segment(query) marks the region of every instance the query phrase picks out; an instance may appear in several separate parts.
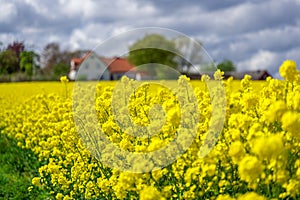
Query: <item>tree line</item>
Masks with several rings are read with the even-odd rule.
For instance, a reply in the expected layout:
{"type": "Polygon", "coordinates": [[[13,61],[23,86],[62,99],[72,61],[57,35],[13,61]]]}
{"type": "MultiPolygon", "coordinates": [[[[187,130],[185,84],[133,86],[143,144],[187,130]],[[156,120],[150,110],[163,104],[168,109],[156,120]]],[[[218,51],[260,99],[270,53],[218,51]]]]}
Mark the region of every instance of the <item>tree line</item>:
{"type": "Polygon", "coordinates": [[[15,41],[5,46],[0,42],[0,81],[13,81],[46,80],[58,80],[60,76],[68,74],[70,67],[70,60],[74,57],[81,57],[84,52],[80,50],[74,51],[62,50],[58,43],[50,43],[46,45],[40,53],[36,51],[28,45],[26,45],[24,41],[15,41]]]}
{"type": "Polygon", "coordinates": [[[223,71],[235,71],[236,67],[232,61],[228,59],[224,59],[221,63],[215,63],[206,53],[202,43],[194,39],[182,36],[177,37],[169,39],[162,35],[156,34],[151,34],[149,35],[145,35],[142,39],[138,40],[133,44],[129,48],[129,53],[128,58],[130,62],[137,66],[141,66],[145,68],[152,75],[156,74],[157,75],[161,74],[160,71],[160,66],[163,65],[173,68],[180,72],[188,75],[194,73],[214,71],[218,68],[223,71]],[[160,65],[154,65],[156,64],[162,64],[160,65]]]}
{"type": "MultiPolygon", "coordinates": [[[[0,81],[15,81],[38,80],[58,80],[60,76],[68,74],[70,69],[70,62],[72,58],[76,57],[78,58],[88,51],[82,50],[71,51],[62,49],[58,43],[50,43],[45,46],[41,52],[37,52],[23,41],[15,41],[5,46],[0,41],[0,81]]],[[[162,35],[156,34],[149,34],[138,40],[130,46],[128,48],[129,51],[128,58],[131,63],[137,66],[148,64],[146,66],[151,68],[148,72],[155,74],[159,74],[159,69],[155,69],[150,63],[158,63],[164,65],[170,66],[181,72],[187,73],[192,73],[193,64],[195,64],[199,67],[201,62],[201,67],[200,71],[210,71],[215,70],[216,66],[223,71],[235,71],[236,67],[232,61],[225,59],[221,62],[217,64],[213,63],[213,67],[205,58],[205,53],[201,42],[192,40],[185,37],[180,37],[169,39],[162,35]]]]}

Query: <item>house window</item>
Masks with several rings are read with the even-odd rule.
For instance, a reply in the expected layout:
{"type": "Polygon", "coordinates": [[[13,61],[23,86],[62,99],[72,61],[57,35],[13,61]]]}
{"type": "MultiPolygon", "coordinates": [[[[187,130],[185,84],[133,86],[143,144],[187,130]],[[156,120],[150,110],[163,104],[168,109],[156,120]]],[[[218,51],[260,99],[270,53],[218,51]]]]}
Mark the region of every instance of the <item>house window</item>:
{"type": "Polygon", "coordinates": [[[100,63],[97,63],[96,66],[97,69],[101,69],[101,67],[100,63]]]}

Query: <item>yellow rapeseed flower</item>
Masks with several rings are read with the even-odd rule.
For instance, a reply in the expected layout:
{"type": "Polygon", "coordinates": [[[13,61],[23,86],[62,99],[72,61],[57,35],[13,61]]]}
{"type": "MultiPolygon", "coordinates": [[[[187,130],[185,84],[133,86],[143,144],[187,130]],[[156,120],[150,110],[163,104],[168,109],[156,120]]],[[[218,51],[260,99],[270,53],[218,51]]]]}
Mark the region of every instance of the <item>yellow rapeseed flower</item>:
{"type": "Polygon", "coordinates": [[[217,80],[222,80],[224,77],[224,72],[219,69],[218,68],[214,74],[214,79],[217,80]]]}
{"type": "Polygon", "coordinates": [[[216,199],[217,200],[234,200],[236,199],[227,194],[223,195],[218,195],[216,199]]]}
{"type": "Polygon", "coordinates": [[[241,178],[243,180],[247,182],[256,182],[259,177],[260,177],[263,170],[263,167],[261,163],[255,156],[251,156],[247,155],[239,162],[238,167],[238,171],[241,178]]]}
{"type": "Polygon", "coordinates": [[[258,193],[253,192],[249,192],[245,194],[238,197],[238,200],[267,200],[267,198],[263,196],[256,194],[258,193]]]}
{"type": "Polygon", "coordinates": [[[283,151],[283,145],[282,136],[278,134],[274,135],[260,137],[254,140],[252,150],[253,148],[253,152],[257,154],[260,158],[265,159],[265,158],[269,159],[273,158],[276,159],[279,154],[283,151]]]}
{"type": "Polygon", "coordinates": [[[143,188],[143,189],[140,193],[140,199],[143,200],[164,200],[165,198],[156,188],[152,186],[150,186],[143,188]]]}
{"type": "Polygon", "coordinates": [[[62,83],[66,83],[69,82],[69,78],[68,80],[67,76],[62,76],[61,75],[60,80],[62,83]]]}
{"type": "Polygon", "coordinates": [[[286,80],[288,81],[292,81],[296,80],[296,79],[299,75],[299,71],[297,70],[297,66],[295,61],[291,60],[287,60],[283,62],[279,69],[279,72],[281,76],[282,77],[286,80]]]}
{"type": "Polygon", "coordinates": [[[281,120],[282,122],[282,126],[283,130],[289,131],[290,132],[296,137],[299,139],[300,139],[300,113],[296,112],[288,111],[289,112],[284,113],[281,120]]]}

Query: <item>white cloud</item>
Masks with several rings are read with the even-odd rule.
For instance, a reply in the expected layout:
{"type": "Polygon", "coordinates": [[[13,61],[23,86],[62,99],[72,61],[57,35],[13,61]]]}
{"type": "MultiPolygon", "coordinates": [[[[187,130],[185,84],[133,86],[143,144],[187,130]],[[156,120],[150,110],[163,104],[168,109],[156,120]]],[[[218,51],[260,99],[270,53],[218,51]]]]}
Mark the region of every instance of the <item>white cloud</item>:
{"type": "Polygon", "coordinates": [[[210,10],[209,11],[201,9],[201,7],[197,7],[198,9],[191,9],[189,14],[179,15],[184,12],[179,10],[186,10],[185,6],[167,17],[171,21],[176,24],[181,24],[185,26],[196,26],[198,30],[202,32],[202,34],[218,34],[221,36],[237,36],[241,34],[252,32],[263,29],[281,25],[287,23],[292,23],[298,19],[299,17],[297,6],[294,2],[294,0],[276,1],[268,0],[270,1],[260,1],[259,3],[255,3],[248,1],[228,7],[224,9],[210,10]]]}
{"type": "MultiPolygon", "coordinates": [[[[36,0],[25,0],[24,2],[28,5],[32,7],[35,12],[39,15],[45,17],[45,18],[54,19],[59,17],[59,13],[57,12],[58,10],[56,6],[58,5],[56,1],[55,0],[51,1],[43,1],[43,3],[40,2],[42,1],[36,0]]],[[[19,3],[20,5],[20,2],[19,3]]]]}
{"type": "Polygon", "coordinates": [[[78,28],[72,31],[68,41],[68,45],[72,50],[79,49],[92,49],[94,48],[107,38],[111,32],[111,28],[110,26],[106,26],[99,24],[94,23],[90,23],[80,29],[78,28]]]}
{"type": "Polygon", "coordinates": [[[227,53],[231,55],[236,54],[247,54],[259,51],[260,50],[265,50],[276,51],[280,52],[290,48],[291,46],[300,45],[300,41],[297,40],[300,34],[300,27],[286,27],[284,28],[277,28],[265,29],[254,32],[243,34],[237,37],[232,41],[228,44],[227,53]]]}
{"type": "MultiPolygon", "coordinates": [[[[4,41],[13,42],[15,39],[15,35],[12,33],[9,33],[5,34],[0,34],[0,42],[4,41]]],[[[5,43],[4,42],[2,47],[0,45],[0,48],[5,47],[7,44],[5,43]]]]}
{"type": "Polygon", "coordinates": [[[61,10],[62,13],[69,17],[82,18],[83,16],[83,10],[90,1],[85,1],[84,3],[81,1],[75,1],[63,0],[59,0],[59,8],[57,9],[61,10]]]}
{"type": "Polygon", "coordinates": [[[81,30],[77,29],[73,31],[71,37],[70,35],[69,44],[70,48],[74,50],[76,49],[80,49],[84,48],[84,46],[88,45],[84,43],[88,42],[87,41],[87,37],[85,32],[81,30]]]}
{"type": "Polygon", "coordinates": [[[260,50],[250,58],[241,62],[240,62],[237,64],[238,70],[243,71],[264,69],[267,70],[271,69],[278,66],[275,65],[278,63],[278,56],[276,53],[264,50],[260,50]]]}
{"type": "Polygon", "coordinates": [[[73,1],[59,0],[59,9],[61,13],[69,17],[81,19],[85,21],[99,19],[103,18],[105,20],[116,20],[114,19],[123,20],[130,19],[138,17],[143,17],[153,15],[156,11],[155,7],[152,6],[148,3],[142,4],[138,1],[134,0],[115,0],[114,3],[109,1],[89,0],[83,1],[85,2],[79,1],[73,1]]]}
{"type": "MultiPolygon", "coordinates": [[[[286,59],[292,59],[297,60],[300,56],[300,46],[293,48],[286,53],[285,58],[286,59]]],[[[300,61],[298,64],[299,68],[300,66],[300,61]]]]}
{"type": "Polygon", "coordinates": [[[282,28],[277,28],[265,29],[247,34],[242,38],[249,43],[250,43],[249,48],[253,48],[254,45],[257,48],[264,48],[281,50],[278,48],[287,48],[298,43],[299,45],[300,43],[298,40],[300,33],[300,27],[291,26],[287,26],[282,28]]]}
{"type": "Polygon", "coordinates": [[[12,3],[1,3],[0,10],[0,22],[8,23],[14,19],[17,15],[17,11],[15,5],[12,3]]]}
{"type": "Polygon", "coordinates": [[[119,27],[114,27],[112,31],[112,34],[113,36],[121,34],[126,32],[130,30],[132,28],[128,26],[121,26],[119,27]]]}

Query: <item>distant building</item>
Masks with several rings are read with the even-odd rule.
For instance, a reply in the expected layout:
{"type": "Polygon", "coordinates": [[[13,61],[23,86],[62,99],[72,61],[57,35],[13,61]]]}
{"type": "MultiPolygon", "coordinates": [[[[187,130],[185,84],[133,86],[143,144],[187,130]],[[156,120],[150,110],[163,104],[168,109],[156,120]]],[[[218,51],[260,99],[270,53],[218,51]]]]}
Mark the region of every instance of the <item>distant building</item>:
{"type": "Polygon", "coordinates": [[[272,77],[271,74],[270,74],[265,70],[257,70],[255,71],[236,72],[225,72],[224,75],[225,78],[229,78],[231,76],[235,79],[236,79],[240,80],[243,79],[246,74],[250,75],[252,78],[252,80],[266,80],[267,77],[272,77]]]}
{"type": "Polygon", "coordinates": [[[130,78],[136,78],[137,74],[135,70],[135,66],[130,63],[126,58],[114,57],[116,58],[107,58],[101,57],[97,55],[93,52],[88,52],[81,58],[75,58],[71,59],[71,68],[69,74],[69,79],[72,80],[116,80],[120,79],[123,75],[127,75],[130,78]]]}
{"type": "MultiPolygon", "coordinates": [[[[252,80],[266,80],[267,77],[273,77],[265,70],[258,70],[256,71],[235,72],[237,71],[230,72],[225,72],[224,75],[224,79],[229,79],[227,78],[232,77],[235,79],[239,80],[243,79],[246,74],[250,75],[252,78],[252,80]]],[[[214,72],[204,72],[202,73],[188,73],[184,74],[186,75],[192,79],[196,79],[200,80],[202,75],[206,74],[207,75],[212,79],[214,78],[214,72]]]]}

